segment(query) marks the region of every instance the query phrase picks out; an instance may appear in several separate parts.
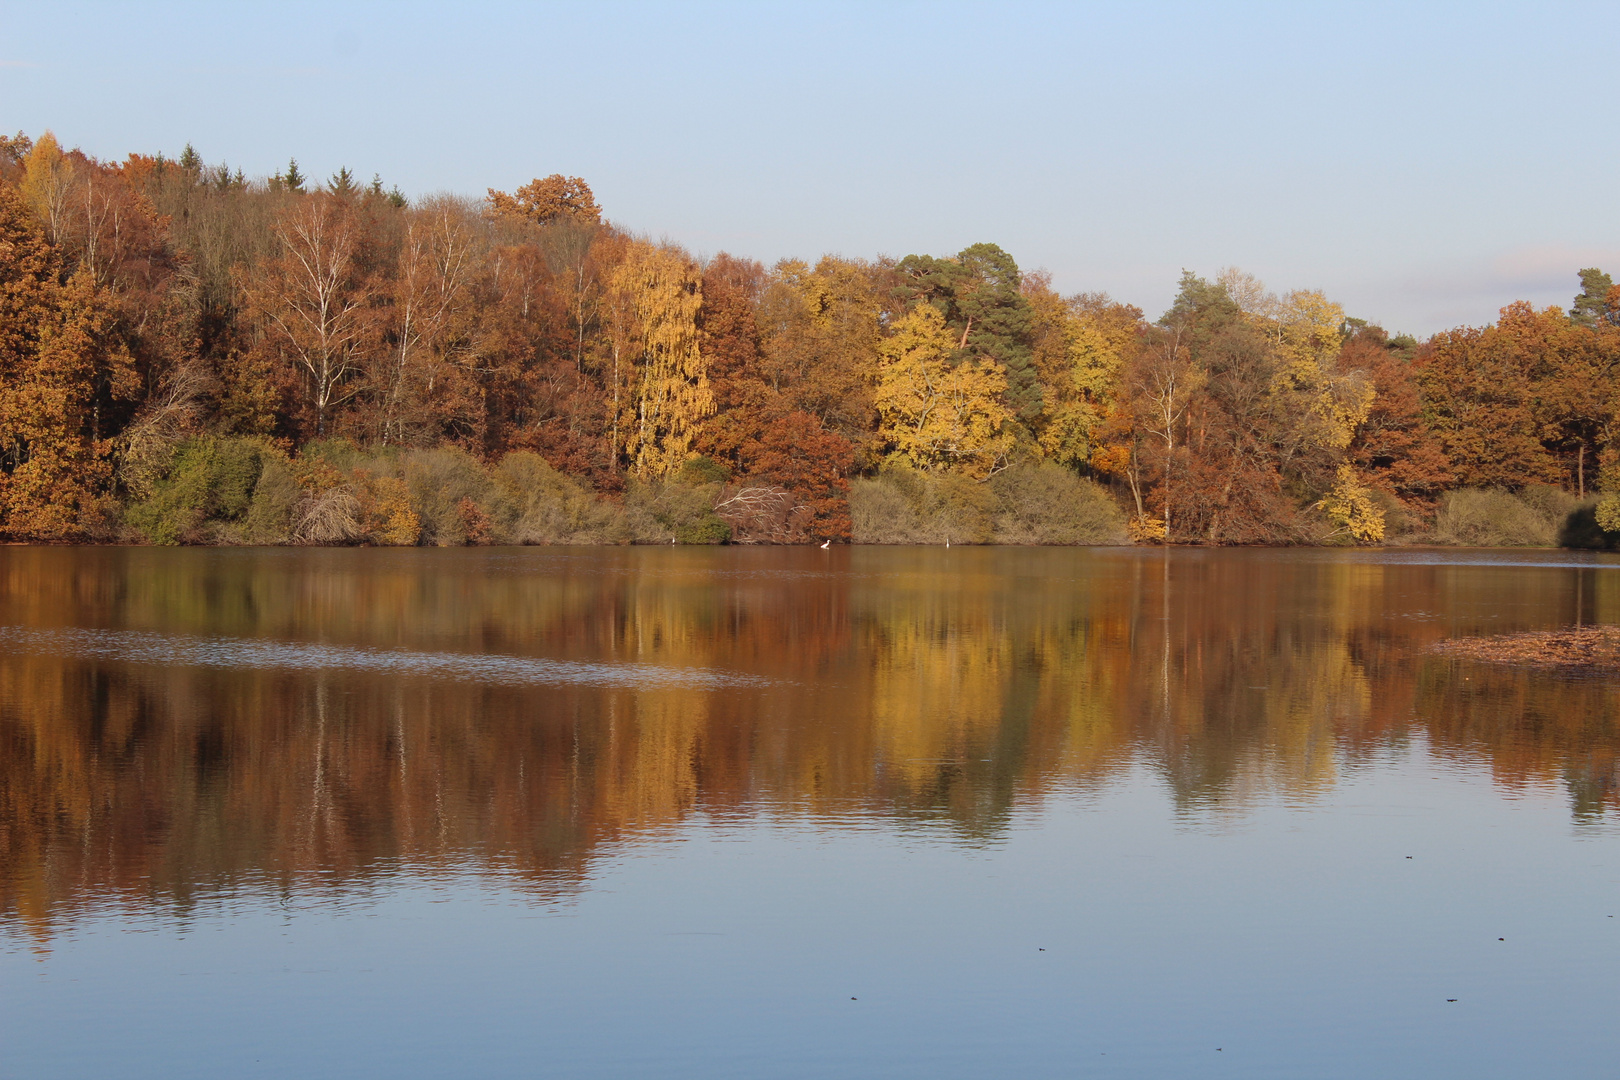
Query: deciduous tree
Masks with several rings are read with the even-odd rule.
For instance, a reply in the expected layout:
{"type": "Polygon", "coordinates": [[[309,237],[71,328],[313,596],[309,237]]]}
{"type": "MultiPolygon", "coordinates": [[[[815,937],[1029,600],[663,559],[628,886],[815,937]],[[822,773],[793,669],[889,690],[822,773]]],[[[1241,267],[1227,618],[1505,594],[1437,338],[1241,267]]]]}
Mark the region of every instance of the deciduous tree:
{"type": "Polygon", "coordinates": [[[1462,328],[1435,335],[1421,360],[1418,374],[1427,420],[1446,456],[1451,473],[1462,486],[1517,488],[1529,483],[1558,483],[1564,470],[1542,440],[1544,426],[1537,386],[1547,376],[1547,355],[1538,346],[1553,320],[1566,321],[1556,307],[1540,312],[1520,301],[1503,309],[1498,323],[1484,328],[1462,328]]]}
{"type": "Polygon", "coordinates": [[[924,469],[950,468],[981,480],[1004,466],[1015,439],[1007,429],[1014,417],[1004,402],[1007,378],[995,362],[980,358],[952,359],[957,339],[936,307],[920,303],[897,324],[892,335],[879,347],[882,358],[874,401],[882,421],[881,433],[895,454],[924,469]]]}
{"type": "Polygon", "coordinates": [[[541,225],[567,221],[599,223],[602,215],[589,185],[581,178],[553,174],[542,179],[535,179],[510,194],[489,188],[488,197],[491,208],[497,215],[523,218],[541,225]]]}
{"type": "Polygon", "coordinates": [[[661,479],[680,466],[689,455],[693,434],[699,422],[714,411],[714,398],[708,382],[706,361],[700,350],[696,317],[701,305],[701,280],[691,261],[672,249],[634,242],[613,274],[612,287],[617,299],[614,312],[634,376],[621,425],[631,472],[640,479],[661,479]]]}
{"type": "Polygon", "coordinates": [[[1392,343],[1381,327],[1360,327],[1346,340],[1337,362],[1343,370],[1363,372],[1375,393],[1367,415],[1347,450],[1348,457],[1368,483],[1387,491],[1419,511],[1427,511],[1452,480],[1449,463],[1424,417],[1412,352],[1392,343]]]}
{"type": "Polygon", "coordinates": [[[432,199],[406,211],[396,270],[386,289],[390,315],[386,328],[386,349],[377,349],[372,384],[377,400],[378,437],[383,444],[431,445],[449,437],[465,442],[482,428],[482,404],[477,377],[477,315],[474,292],[483,269],[476,218],[454,199],[432,199]]]}
{"type": "Polygon", "coordinates": [[[827,256],[813,266],[798,260],[783,260],[772,269],[762,289],[756,311],[762,351],[761,379],[791,407],[813,414],[828,428],[864,449],[873,432],[872,375],[880,363],[878,352],[890,311],[891,267],[882,263],[869,263],[827,256]]]}
{"type": "Polygon", "coordinates": [[[1051,290],[1044,276],[1026,275],[1024,288],[1034,313],[1035,333],[1034,360],[1042,385],[1044,408],[1036,429],[1041,449],[1054,460],[1072,467],[1089,467],[1096,444],[1096,435],[1117,397],[1122,368],[1139,347],[1142,328],[1140,308],[1114,303],[1104,294],[1081,295],[1065,300],[1051,290]]]}
{"type": "Polygon", "coordinates": [[[283,365],[289,377],[300,385],[312,436],[325,438],[334,413],[360,392],[359,378],[376,342],[376,323],[371,305],[375,288],[362,261],[363,238],[353,205],[328,194],[315,194],[296,201],[276,221],[272,229],[280,250],[246,279],[246,304],[260,324],[264,348],[283,365]]]}
{"type": "Polygon", "coordinates": [[[108,297],[84,268],[59,283],[59,259],[14,193],[0,187],[0,532],[21,539],[60,540],[80,538],[93,528],[111,478],[111,441],[95,437],[94,415],[99,391],[104,385],[115,398],[130,398],[138,388],[129,356],[114,332],[114,316],[108,297]]]}

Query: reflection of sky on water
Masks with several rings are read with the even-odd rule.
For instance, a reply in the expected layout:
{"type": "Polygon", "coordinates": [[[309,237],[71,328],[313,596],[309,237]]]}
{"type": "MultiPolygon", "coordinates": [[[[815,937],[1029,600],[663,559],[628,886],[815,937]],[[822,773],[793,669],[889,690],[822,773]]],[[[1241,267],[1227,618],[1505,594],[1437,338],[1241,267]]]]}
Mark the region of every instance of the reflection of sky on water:
{"type": "Polygon", "coordinates": [[[6,1068],[23,1077],[503,1076],[648,1077],[1470,1076],[1602,1075],[1614,1053],[1612,968],[1620,959],[1614,861],[1570,832],[1562,799],[1544,790],[1505,801],[1481,772],[1451,770],[1419,750],[1346,778],[1329,797],[1304,809],[1270,797],[1214,827],[1171,812],[1160,778],[1141,768],[1082,798],[1060,795],[1018,812],[998,844],[965,849],[942,833],[762,816],[703,821],[600,851],[586,887],[566,903],[548,902],[484,867],[397,865],[360,892],[234,890],[201,901],[182,921],[92,917],[37,955],[20,946],[0,950],[0,1004],[7,1018],[6,1068]]]}

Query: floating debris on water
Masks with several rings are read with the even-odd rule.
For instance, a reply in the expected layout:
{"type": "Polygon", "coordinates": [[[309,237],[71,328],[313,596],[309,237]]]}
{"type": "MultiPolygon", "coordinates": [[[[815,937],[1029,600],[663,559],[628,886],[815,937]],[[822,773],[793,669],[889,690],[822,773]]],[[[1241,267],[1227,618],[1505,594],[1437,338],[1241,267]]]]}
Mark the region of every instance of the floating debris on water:
{"type": "Polygon", "coordinates": [[[1468,637],[1448,639],[1433,646],[1433,652],[1481,662],[1588,672],[1620,672],[1620,626],[1594,626],[1545,631],[1530,631],[1485,637],[1468,637]]]}

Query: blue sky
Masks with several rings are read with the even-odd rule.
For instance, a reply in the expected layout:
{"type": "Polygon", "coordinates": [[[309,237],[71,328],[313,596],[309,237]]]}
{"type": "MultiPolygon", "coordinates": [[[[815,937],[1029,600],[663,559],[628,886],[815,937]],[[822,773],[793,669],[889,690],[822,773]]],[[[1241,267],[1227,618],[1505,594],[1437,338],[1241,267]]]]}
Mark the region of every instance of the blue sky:
{"type": "Polygon", "coordinates": [[[1182,267],[1208,275],[1235,264],[1278,288],[1321,287],[1353,313],[1414,334],[1487,321],[1510,299],[1567,305],[1580,267],[1597,264],[1620,276],[1620,224],[1612,206],[1620,143],[1613,124],[1613,4],[651,4],[52,4],[0,1],[0,129],[55,133],[97,157],[195,148],[257,176],[277,171],[292,156],[319,178],[345,165],[416,195],[442,190],[475,195],[554,172],[585,176],[614,222],[706,255],[725,250],[771,262],[782,256],[948,254],[982,239],[1001,243],[1025,269],[1047,268],[1062,291],[1105,290],[1156,315],[1169,303],[1182,267]]]}

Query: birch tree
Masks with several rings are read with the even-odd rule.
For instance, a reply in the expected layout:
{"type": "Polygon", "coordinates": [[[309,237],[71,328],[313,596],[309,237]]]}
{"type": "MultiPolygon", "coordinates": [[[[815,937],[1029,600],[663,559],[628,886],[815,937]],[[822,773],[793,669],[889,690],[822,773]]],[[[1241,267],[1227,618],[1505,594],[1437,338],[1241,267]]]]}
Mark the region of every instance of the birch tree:
{"type": "Polygon", "coordinates": [[[358,262],[361,237],[351,206],[327,194],[317,194],[298,200],[274,223],[273,230],[280,252],[265,263],[247,289],[248,306],[259,318],[270,348],[301,377],[306,407],[313,413],[315,437],[326,437],[334,411],[355,396],[373,328],[369,307],[373,291],[358,262]]]}
{"type": "Polygon", "coordinates": [[[701,304],[701,280],[695,266],[675,251],[634,241],[611,277],[610,315],[616,324],[615,338],[632,370],[629,406],[620,423],[631,471],[639,479],[662,479],[688,458],[697,423],[715,411],[715,401],[708,382],[706,361],[699,348],[697,317],[701,304]]]}
{"type": "MultiPolygon", "coordinates": [[[[382,442],[411,442],[412,428],[431,427],[435,406],[441,399],[462,397],[443,393],[442,381],[459,373],[458,363],[470,349],[468,318],[474,276],[479,268],[476,237],[461,206],[448,199],[434,200],[409,212],[400,251],[397,277],[393,284],[393,317],[386,364],[382,373],[382,442]]],[[[422,431],[422,435],[439,435],[439,430],[422,431]]]]}

